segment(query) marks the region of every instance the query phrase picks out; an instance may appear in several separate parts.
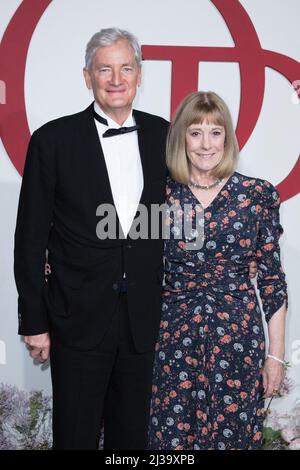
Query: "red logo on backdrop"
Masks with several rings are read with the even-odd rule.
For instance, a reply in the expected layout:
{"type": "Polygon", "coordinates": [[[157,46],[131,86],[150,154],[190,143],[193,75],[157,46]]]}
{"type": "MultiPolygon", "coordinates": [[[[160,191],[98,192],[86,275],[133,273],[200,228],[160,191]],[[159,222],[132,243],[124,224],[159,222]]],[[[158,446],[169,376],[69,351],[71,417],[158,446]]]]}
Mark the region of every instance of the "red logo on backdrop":
{"type": "MultiPolygon", "coordinates": [[[[172,60],[171,113],[175,110],[181,100],[188,94],[198,89],[198,69],[199,63],[205,61],[238,62],[240,67],[241,83],[241,97],[238,123],[236,132],[241,150],[250,137],[258,120],[263,102],[265,82],[265,68],[269,67],[279,72],[292,84],[300,78],[300,63],[282,54],[262,49],[254,27],[247,13],[238,0],[211,0],[222,15],[228,27],[236,47],[193,47],[171,46],[156,46],[144,45],[142,48],[144,60],[172,60]],[[183,68],[185,73],[181,75],[183,68]]],[[[0,105],[0,123],[1,137],[6,150],[12,162],[20,174],[23,174],[24,161],[30,134],[26,114],[24,90],[24,84],[26,59],[30,41],[36,26],[51,0],[23,0],[12,19],[5,32],[0,47],[0,61],[1,79],[6,85],[6,103],[0,105]]],[[[287,200],[300,192],[300,156],[289,174],[277,187],[280,192],[282,200],[287,200]]]]}

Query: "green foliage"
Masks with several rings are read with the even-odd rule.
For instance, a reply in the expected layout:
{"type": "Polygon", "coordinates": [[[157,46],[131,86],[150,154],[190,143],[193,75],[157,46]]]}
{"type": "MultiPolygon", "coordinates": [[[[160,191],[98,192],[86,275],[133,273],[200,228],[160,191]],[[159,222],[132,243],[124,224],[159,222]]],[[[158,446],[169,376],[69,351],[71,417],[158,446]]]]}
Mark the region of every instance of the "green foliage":
{"type": "Polygon", "coordinates": [[[286,442],[282,439],[280,430],[274,430],[270,427],[264,427],[263,432],[263,444],[262,446],[263,450],[277,450],[281,449],[282,450],[287,448],[287,446],[286,442]]]}

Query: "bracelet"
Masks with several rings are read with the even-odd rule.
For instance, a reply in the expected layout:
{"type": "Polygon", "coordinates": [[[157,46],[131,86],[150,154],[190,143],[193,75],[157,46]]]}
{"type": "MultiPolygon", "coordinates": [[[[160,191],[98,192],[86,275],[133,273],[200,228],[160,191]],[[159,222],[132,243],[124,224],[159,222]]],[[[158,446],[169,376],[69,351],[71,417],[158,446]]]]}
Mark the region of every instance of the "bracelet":
{"type": "Polygon", "coordinates": [[[283,365],[286,365],[286,361],[282,360],[275,356],[268,354],[267,353],[267,357],[271,358],[280,363],[283,365]]]}

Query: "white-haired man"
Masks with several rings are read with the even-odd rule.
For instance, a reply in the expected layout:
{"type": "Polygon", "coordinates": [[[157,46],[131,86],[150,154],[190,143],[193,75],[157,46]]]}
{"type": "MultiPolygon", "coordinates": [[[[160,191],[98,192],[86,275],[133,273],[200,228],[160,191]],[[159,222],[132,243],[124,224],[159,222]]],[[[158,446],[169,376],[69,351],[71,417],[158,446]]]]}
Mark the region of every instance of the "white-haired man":
{"type": "Polygon", "coordinates": [[[150,212],[151,205],[164,203],[165,179],[165,161],[164,154],[168,123],[162,118],[131,109],[141,78],[141,53],[136,38],[126,31],[110,27],[95,34],[87,44],[84,74],[87,87],[93,90],[95,102],[82,112],[47,123],[33,133],[29,146],[21,189],[15,238],[15,274],[19,297],[19,334],[23,335],[33,357],[45,362],[50,352],[53,393],[53,449],[97,449],[102,419],[105,423],[104,449],[141,449],[146,448],[154,346],[158,331],[161,305],[162,259],[163,240],[147,238],[132,239],[129,234],[139,204],[143,204],[150,212]],[[99,220],[97,208],[107,203],[115,208],[117,221],[121,227],[120,236],[100,239],[96,230],[99,220]],[[44,277],[44,268],[47,249],[51,272],[46,283],[44,277]]]}

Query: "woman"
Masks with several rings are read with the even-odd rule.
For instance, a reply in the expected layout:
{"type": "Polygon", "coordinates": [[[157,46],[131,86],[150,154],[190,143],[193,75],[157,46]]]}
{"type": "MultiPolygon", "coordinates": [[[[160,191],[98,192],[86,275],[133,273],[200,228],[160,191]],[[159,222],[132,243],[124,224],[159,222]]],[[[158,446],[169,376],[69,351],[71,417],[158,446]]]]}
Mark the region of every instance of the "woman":
{"type": "Polygon", "coordinates": [[[149,449],[216,449],[257,449],[261,447],[263,420],[263,399],[278,393],[283,377],[284,367],[284,337],[287,300],[285,277],[281,267],[278,240],[282,230],[279,221],[279,197],[275,188],[266,181],[245,176],[235,171],[238,154],[238,148],[229,111],[223,100],[216,93],[198,93],[188,96],[182,103],[170,128],[167,147],[167,163],[171,176],[167,183],[167,202],[169,206],[183,208],[185,204],[193,207],[192,218],[199,214],[199,204],[204,212],[204,242],[202,248],[188,249],[187,237],[179,237],[172,211],[167,222],[170,227],[170,238],[165,241],[165,280],[161,326],[156,350],[149,436],[149,449]],[[258,287],[269,332],[269,350],[266,358],[263,326],[260,309],[253,286],[248,277],[248,263],[255,258],[258,264],[258,287]]]}

